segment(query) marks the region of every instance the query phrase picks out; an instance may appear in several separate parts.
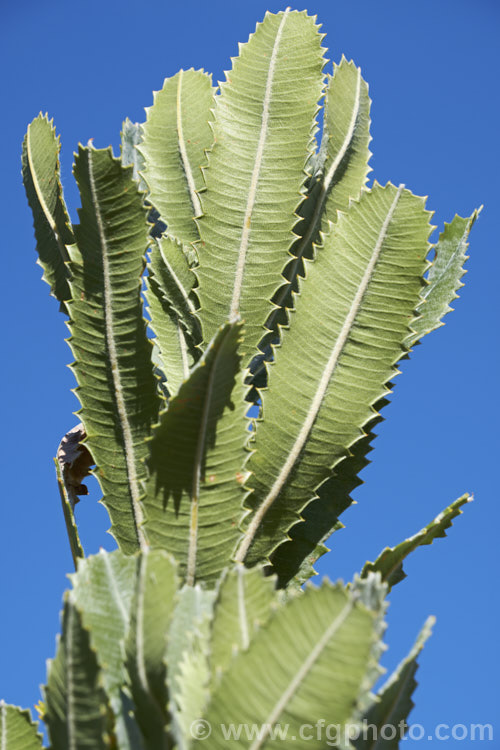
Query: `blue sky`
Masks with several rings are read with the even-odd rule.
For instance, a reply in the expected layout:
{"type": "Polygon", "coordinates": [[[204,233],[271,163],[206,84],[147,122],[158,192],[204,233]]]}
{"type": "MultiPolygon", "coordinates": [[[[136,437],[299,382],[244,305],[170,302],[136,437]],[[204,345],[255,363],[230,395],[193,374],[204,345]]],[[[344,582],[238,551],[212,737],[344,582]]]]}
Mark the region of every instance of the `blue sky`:
{"type": "MultiPolygon", "coordinates": [[[[431,729],[437,724],[494,723],[498,713],[499,601],[496,577],[499,513],[495,466],[498,459],[498,280],[500,270],[498,232],[499,101],[498,97],[500,10],[496,0],[356,0],[310,0],[306,7],[323,25],[330,58],[338,62],[343,53],[360,65],[372,98],[372,179],[404,183],[417,194],[426,195],[439,228],[456,213],[468,216],[477,205],[486,206],[472,233],[466,285],[444,327],[425,340],[403,367],[372,454],[373,463],[363,474],[366,484],[356,492],[357,505],[342,517],[347,528],[332,539],[333,551],[318,564],[320,574],[348,579],[383,548],[415,532],[464,491],[475,491],[476,500],[455,523],[447,538],[417,552],[405,567],[409,577],[392,592],[385,664],[390,669],[402,658],[428,613],[438,616],[435,632],[422,657],[413,721],[431,729]]],[[[127,0],[19,1],[1,9],[1,65],[4,72],[2,132],[2,210],[4,280],[2,306],[4,357],[0,374],[2,390],[2,521],[0,528],[3,615],[0,621],[0,697],[22,706],[34,706],[45,677],[45,659],[53,656],[62,594],[72,565],[51,462],[61,436],[76,423],[70,350],[63,340],[68,332],[35,262],[32,221],[20,180],[20,148],[26,126],[39,111],[48,111],[62,137],[62,176],[71,215],[75,218],[78,199],[71,175],[72,155],[79,142],[118,148],[121,123],[126,116],[140,122],[155,90],[180,68],[203,67],[221,80],[239,41],[245,41],[265,12],[283,9],[281,3],[185,0],[181,3],[153,0],[140,6],[127,0]]],[[[86,552],[112,547],[105,510],[97,505],[98,491],[93,484],[91,496],[77,507],[86,552]]]]}

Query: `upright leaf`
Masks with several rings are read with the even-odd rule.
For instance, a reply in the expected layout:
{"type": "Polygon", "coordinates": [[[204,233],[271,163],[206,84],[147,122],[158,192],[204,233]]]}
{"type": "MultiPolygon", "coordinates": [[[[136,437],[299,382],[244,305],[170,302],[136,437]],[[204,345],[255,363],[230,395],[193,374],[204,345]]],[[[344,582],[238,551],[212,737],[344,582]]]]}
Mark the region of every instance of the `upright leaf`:
{"type": "Polygon", "coordinates": [[[162,90],[155,93],[153,106],[147,109],[147,120],[143,127],[143,141],[139,148],[145,160],[143,175],[148,187],[151,202],[159,212],[161,218],[167,225],[169,234],[182,243],[187,245],[200,239],[193,217],[201,215],[198,193],[204,186],[201,168],[206,162],[205,150],[212,145],[213,135],[208,122],[213,105],[214,93],[210,74],[190,69],[165,80],[162,90]]]}
{"type": "Polygon", "coordinates": [[[253,453],[246,467],[252,472],[247,486],[253,490],[246,501],[250,511],[244,537],[235,559],[250,564],[263,561],[286,536],[288,530],[298,519],[299,514],[314,497],[314,490],[331,475],[333,469],[363,435],[363,429],[374,417],[373,407],[387,392],[386,384],[395,373],[394,365],[406,352],[403,346],[419,295],[428,250],[429,214],[424,209],[424,201],[401,188],[376,186],[340,217],[324,241],[324,248],[315,261],[307,264],[307,276],[297,300],[291,326],[275,356],[269,375],[269,390],[263,394],[264,422],[258,422],[253,453]]]}
{"type": "MultiPolygon", "coordinates": [[[[227,748],[227,738],[221,733],[221,726],[241,726],[241,735],[231,741],[232,747],[257,749],[271,746],[270,736],[276,725],[287,726],[287,736],[297,738],[293,743],[299,750],[324,747],[325,737],[313,736],[301,741],[300,727],[306,723],[314,725],[316,721],[325,716],[341,730],[347,725],[355,724],[359,717],[359,703],[371,686],[374,663],[372,652],[378,638],[375,629],[376,614],[358,602],[358,597],[338,584],[334,587],[326,581],[320,589],[308,588],[302,596],[290,599],[286,605],[277,609],[272,617],[258,630],[246,651],[240,652],[228,667],[214,691],[205,716],[211,727],[210,748],[227,748]],[[257,736],[249,736],[244,730],[259,727],[257,736]]],[[[203,740],[193,742],[193,748],[202,748],[203,740]]]]}
{"type": "Polygon", "coordinates": [[[124,654],[124,640],[129,627],[131,604],[135,587],[137,558],[123,555],[119,550],[109,553],[103,552],[80,561],[77,573],[71,576],[74,600],[82,615],[83,623],[90,633],[92,648],[96,651],[99,662],[103,670],[104,686],[110,695],[117,693],[125,681],[124,654]]]}
{"type": "Polygon", "coordinates": [[[465,273],[463,266],[468,257],[466,253],[469,233],[477,218],[481,209],[475,211],[468,219],[456,215],[451,224],[446,224],[435,247],[435,258],[430,268],[428,278],[428,284],[421,292],[421,302],[418,308],[420,315],[413,326],[414,330],[408,340],[408,346],[412,345],[418,340],[442,325],[441,319],[452,310],[449,303],[458,298],[457,292],[463,285],[460,280],[465,273]]]}
{"type": "Polygon", "coordinates": [[[168,717],[167,706],[166,666],[165,661],[168,628],[173,614],[175,596],[177,588],[176,567],[174,561],[162,550],[146,551],[139,556],[136,587],[132,607],[131,625],[126,643],[126,665],[130,683],[130,688],[135,707],[136,718],[146,742],[146,747],[152,750],[161,750],[169,747],[166,725],[168,717]]]}
{"type": "Polygon", "coordinates": [[[377,700],[365,715],[359,736],[354,741],[354,747],[358,750],[396,750],[408,727],[406,720],[414,705],[411,697],[417,685],[414,676],[418,668],[417,659],[431,633],[435,618],[429,616],[412,649],[408,655],[400,664],[377,694],[377,700]]]}
{"type": "Polygon", "coordinates": [[[403,567],[403,560],[419,546],[432,544],[435,538],[442,538],[446,536],[446,530],[451,527],[453,519],[462,514],[461,507],[474,499],[471,495],[465,494],[454,502],[437,516],[434,520],[419,532],[393,548],[385,548],[374,562],[367,562],[363,568],[362,575],[366,576],[372,571],[378,571],[391,588],[406,577],[403,567]]]}
{"type": "Polygon", "coordinates": [[[106,737],[107,707],[107,698],[102,686],[102,681],[96,655],[91,646],[88,633],[84,626],[72,594],[67,594],[65,601],[62,631],[55,659],[50,663],[47,684],[45,691],[45,720],[48,726],[52,750],[98,750],[110,748],[106,737]]]}
{"type": "Polygon", "coordinates": [[[69,277],[67,245],[71,245],[74,241],[70,221],[63,197],[60,176],[59,154],[60,144],[52,123],[47,116],[40,114],[29,126],[23,142],[22,163],[23,179],[29,204],[33,213],[39,263],[44,271],[44,279],[50,285],[52,294],[62,304],[71,298],[68,281],[69,277]]]}
{"type": "Polygon", "coordinates": [[[8,705],[2,700],[0,700],[0,747],[4,750],[42,750],[42,740],[41,736],[37,731],[37,724],[32,721],[29,710],[23,710],[16,706],[8,705]]]}
{"type": "Polygon", "coordinates": [[[166,549],[174,555],[179,564],[181,576],[190,584],[196,581],[214,581],[229,562],[239,535],[238,524],[241,514],[243,496],[243,465],[247,455],[245,450],[249,435],[245,415],[244,386],[240,369],[240,357],[237,350],[241,334],[241,323],[229,323],[221,328],[201,359],[162,415],[151,442],[150,473],[144,502],[146,514],[146,532],[152,546],[166,549]]]}
{"type": "Polygon", "coordinates": [[[87,445],[97,465],[96,475],[104,493],[103,501],[111,516],[113,534],[123,552],[131,553],[145,543],[142,530],[141,481],[146,475],[143,462],[148,450],[145,441],[158,414],[159,402],[151,361],[151,344],[147,339],[146,324],[142,316],[141,279],[149,239],[142,197],[132,176],[132,169],[123,167],[109,149],[79,148],[74,170],[81,194],[80,224],[75,230],[78,247],[73,250],[71,266],[73,277],[71,282],[72,300],[69,305],[71,338],[70,343],[75,359],[73,367],[78,383],[77,394],[82,405],[81,416],[87,435],[87,445]]]}
{"type": "Polygon", "coordinates": [[[306,169],[314,146],[315,118],[323,86],[321,37],[313,19],[304,13],[288,10],[275,15],[268,13],[246,45],[242,45],[216,101],[214,129],[215,140],[205,172],[206,190],[201,196],[203,215],[197,221],[201,238],[198,294],[205,342],[210,340],[224,321],[240,315],[245,322],[245,353],[251,356],[263,333],[263,326],[271,309],[270,299],[282,282],[281,274],[289,257],[288,252],[295,238],[293,230],[297,220],[296,211],[305,193],[306,169]]]}
{"type": "Polygon", "coordinates": [[[128,117],[123,123],[121,135],[121,155],[123,166],[133,166],[133,178],[139,182],[141,190],[145,191],[147,188],[139,173],[144,170],[144,159],[137,147],[143,141],[143,134],[142,125],[138,123],[133,123],[128,117]]]}
{"type": "Polygon", "coordinates": [[[273,601],[275,597],[275,580],[271,577],[265,577],[261,567],[249,569],[237,564],[225,574],[219,585],[215,602],[210,649],[210,661],[213,680],[218,680],[238,651],[247,649],[258,627],[266,622],[271,614],[273,601]]]}

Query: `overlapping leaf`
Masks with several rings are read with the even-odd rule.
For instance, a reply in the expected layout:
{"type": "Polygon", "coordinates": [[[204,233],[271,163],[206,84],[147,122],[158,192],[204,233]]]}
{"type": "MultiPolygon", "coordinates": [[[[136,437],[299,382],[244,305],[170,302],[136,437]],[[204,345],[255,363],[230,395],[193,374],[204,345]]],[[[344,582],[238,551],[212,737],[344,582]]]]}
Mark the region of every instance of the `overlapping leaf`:
{"type": "Polygon", "coordinates": [[[243,498],[243,465],[247,454],[245,449],[249,436],[245,414],[244,388],[240,367],[240,357],[237,350],[241,334],[241,323],[229,323],[221,328],[201,359],[162,415],[151,442],[150,471],[144,502],[146,517],[145,529],[152,546],[166,549],[174,555],[179,563],[181,577],[191,584],[196,580],[214,581],[229,562],[239,535],[238,523],[240,518],[243,498]]]}
{"type": "Polygon", "coordinates": [[[148,266],[147,289],[146,295],[151,319],[151,327],[155,334],[162,369],[167,378],[167,386],[171,396],[176,394],[182,382],[187,379],[190,370],[202,353],[196,346],[201,340],[200,324],[196,315],[193,297],[193,288],[195,279],[180,245],[166,236],[153,244],[148,266]]]}
{"type": "Polygon", "coordinates": [[[102,682],[102,677],[95,653],[90,643],[89,634],[83,625],[80,613],[71,594],[67,594],[63,614],[62,632],[55,659],[50,663],[47,685],[45,689],[45,720],[48,727],[52,750],[87,750],[91,748],[98,750],[109,748],[106,736],[107,709],[108,705],[102,682]]]}
{"type": "Polygon", "coordinates": [[[73,367],[78,383],[77,394],[82,405],[81,416],[87,434],[88,446],[97,465],[96,475],[104,492],[103,501],[111,516],[113,534],[121,548],[129,554],[145,542],[141,532],[142,512],[140,504],[141,482],[145,475],[143,460],[148,452],[145,441],[158,414],[159,402],[151,361],[151,345],[146,336],[146,324],[142,316],[141,279],[149,238],[142,197],[132,176],[132,169],[123,167],[109,149],[80,148],[75,164],[75,174],[81,193],[80,225],[74,229],[78,247],[73,249],[70,314],[71,346],[75,359],[73,367]]]}
{"type": "Polygon", "coordinates": [[[166,669],[165,658],[168,628],[173,615],[174,599],[177,589],[176,567],[174,561],[162,549],[149,552],[144,552],[139,556],[136,587],[131,609],[131,622],[126,644],[126,663],[132,697],[134,702],[136,718],[143,735],[146,747],[152,750],[161,750],[170,746],[166,728],[168,717],[167,708],[168,696],[166,682],[166,669]]]}
{"type": "Polygon", "coordinates": [[[159,213],[161,218],[167,225],[169,234],[185,245],[196,241],[200,238],[193,218],[200,215],[200,205],[198,193],[204,186],[201,168],[206,162],[205,150],[212,145],[213,135],[208,122],[213,105],[214,93],[210,75],[193,69],[180,72],[171,78],[166,79],[162,90],[155,93],[153,106],[147,109],[147,120],[143,127],[143,141],[139,148],[144,157],[145,165],[143,175],[148,187],[150,200],[159,213]]]}
{"type": "Polygon", "coordinates": [[[416,534],[402,542],[394,548],[385,548],[374,562],[367,562],[363,568],[362,575],[366,576],[372,571],[379,571],[383,579],[391,587],[403,580],[406,576],[403,569],[403,560],[419,546],[432,544],[435,538],[442,538],[446,536],[446,530],[451,527],[453,519],[462,514],[462,507],[473,499],[471,495],[465,494],[454,502],[437,516],[432,522],[416,534]]]}
{"type": "Polygon", "coordinates": [[[263,333],[263,326],[271,309],[270,300],[282,281],[281,274],[288,260],[288,251],[295,239],[293,229],[297,221],[296,211],[305,191],[306,171],[314,143],[315,117],[323,83],[323,54],[320,35],[312,17],[289,9],[275,15],[268,13],[247,44],[242,45],[216,101],[214,129],[215,142],[205,171],[206,191],[201,194],[203,216],[197,221],[202,242],[199,247],[200,266],[197,270],[204,340],[209,341],[224,321],[239,314],[245,322],[245,352],[251,356],[263,333]]]}
{"type": "Polygon", "coordinates": [[[331,471],[346,455],[351,446],[363,435],[363,427],[374,419],[373,407],[387,392],[386,384],[394,374],[394,365],[405,352],[403,347],[419,296],[428,248],[429,218],[422,200],[400,187],[375,185],[371,192],[367,193],[343,215],[324,241],[324,247],[314,263],[308,263],[307,278],[297,299],[290,327],[270,369],[269,391],[263,394],[264,421],[258,423],[253,453],[248,464],[251,475],[247,486],[253,490],[246,503],[251,511],[246,523],[245,537],[235,559],[251,564],[265,559],[298,520],[298,515],[313,498],[315,489],[331,475],[331,471]]]}
{"type": "Polygon", "coordinates": [[[32,721],[29,710],[23,710],[16,706],[8,705],[2,700],[0,700],[0,734],[2,750],[42,750],[42,745],[41,736],[37,731],[37,724],[32,721]]]}
{"type": "Polygon", "coordinates": [[[214,611],[210,649],[210,662],[213,680],[218,680],[237,652],[248,648],[254,634],[258,627],[267,621],[271,613],[272,604],[275,598],[275,578],[265,577],[260,566],[250,569],[238,564],[230,569],[222,579],[218,588],[214,611]]]}
{"type": "Polygon", "coordinates": [[[430,616],[425,624],[408,656],[404,659],[377,694],[377,700],[365,715],[359,736],[353,743],[357,750],[397,750],[399,743],[403,738],[407,728],[406,720],[414,705],[411,697],[417,685],[414,676],[418,668],[417,659],[431,633],[435,618],[430,616]]]}
{"type": "Polygon", "coordinates": [[[22,160],[23,178],[28,201],[33,213],[39,263],[44,271],[44,279],[50,285],[52,294],[62,304],[70,298],[68,262],[69,258],[66,246],[74,242],[69,216],[64,202],[60,180],[59,156],[60,144],[52,123],[47,117],[40,114],[29,126],[23,144],[22,160]]]}
{"type": "MultiPolygon", "coordinates": [[[[211,727],[210,745],[214,750],[227,747],[227,740],[221,732],[221,725],[242,726],[240,738],[231,740],[232,747],[258,749],[273,746],[270,735],[276,725],[287,726],[289,736],[295,736],[297,748],[324,748],[324,737],[317,736],[301,741],[300,727],[328,716],[329,721],[340,728],[357,721],[359,703],[372,684],[373,666],[373,648],[378,639],[375,629],[376,614],[360,604],[356,596],[339,585],[324,584],[320,589],[309,588],[301,597],[293,598],[284,606],[277,609],[272,617],[256,633],[248,649],[239,653],[228,667],[213,695],[205,716],[211,727]],[[244,728],[259,727],[259,736],[249,737],[244,728]]],[[[193,748],[202,748],[203,740],[193,742],[193,748]]]]}

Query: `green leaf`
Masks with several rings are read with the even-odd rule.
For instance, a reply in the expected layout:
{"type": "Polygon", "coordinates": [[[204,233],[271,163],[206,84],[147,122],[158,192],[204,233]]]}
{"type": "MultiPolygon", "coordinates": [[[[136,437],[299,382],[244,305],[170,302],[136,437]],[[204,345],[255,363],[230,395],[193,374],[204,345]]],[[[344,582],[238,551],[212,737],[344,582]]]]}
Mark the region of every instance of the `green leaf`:
{"type": "MultiPolygon", "coordinates": [[[[294,597],[275,611],[273,616],[256,633],[247,650],[239,653],[228,667],[214,691],[205,716],[211,727],[210,748],[227,748],[227,740],[222,734],[221,725],[241,725],[241,736],[231,742],[232,747],[256,750],[273,745],[270,736],[276,725],[287,726],[287,737],[295,737],[293,744],[299,750],[324,748],[326,739],[313,735],[307,740],[301,740],[300,729],[304,724],[313,725],[321,718],[328,717],[329,722],[342,728],[358,721],[360,704],[371,687],[374,671],[373,649],[379,639],[375,629],[376,614],[359,603],[359,597],[338,584],[334,586],[325,581],[320,589],[308,588],[302,596],[294,597]],[[244,729],[260,728],[259,736],[248,737],[244,729]]],[[[202,748],[201,740],[193,742],[193,748],[202,748]]]]}
{"type": "Polygon", "coordinates": [[[268,620],[275,597],[275,579],[264,575],[261,567],[249,569],[241,565],[237,565],[226,572],[219,585],[215,604],[210,649],[211,654],[210,659],[213,680],[217,681],[225,670],[237,652],[248,648],[256,630],[268,620]]]}
{"type": "Polygon", "coordinates": [[[58,486],[62,504],[64,518],[74,565],[76,570],[78,559],[84,558],[84,552],[80,540],[75,520],[73,505],[69,498],[67,488],[64,483],[59,462],[57,459],[54,459],[58,486]]]}
{"type": "Polygon", "coordinates": [[[269,388],[263,395],[264,420],[257,423],[254,451],[247,465],[251,475],[246,485],[253,490],[245,503],[251,511],[246,521],[245,536],[234,559],[251,564],[265,560],[285,537],[307,504],[314,499],[314,491],[332,474],[332,470],[364,434],[363,430],[375,417],[373,406],[387,394],[387,383],[395,374],[395,364],[407,352],[403,346],[419,295],[428,250],[429,214],[424,208],[424,201],[405,190],[377,184],[332,225],[315,262],[307,262],[307,276],[297,297],[289,331],[284,332],[283,344],[275,353],[275,360],[269,369],[269,388]]]}
{"type": "Polygon", "coordinates": [[[271,571],[278,576],[278,584],[280,588],[291,585],[296,588],[301,588],[304,583],[317,573],[313,566],[322,555],[329,551],[326,542],[334,532],[345,527],[338,517],[353,504],[351,494],[362,482],[358,475],[370,462],[366,455],[372,450],[371,444],[375,436],[373,429],[383,420],[378,412],[389,402],[382,398],[373,408],[377,415],[364,429],[367,434],[351,446],[348,456],[335,467],[333,474],[316,491],[316,498],[308,504],[301,514],[301,520],[292,527],[289,532],[290,539],[280,544],[271,556],[271,571]]]}
{"type": "Polygon", "coordinates": [[[156,335],[155,342],[158,346],[161,369],[167,377],[167,386],[171,396],[176,394],[182,382],[188,378],[190,370],[201,354],[201,350],[196,347],[201,338],[200,326],[195,310],[192,294],[195,278],[179,245],[172,238],[162,238],[153,244],[148,266],[147,289],[146,294],[151,320],[150,326],[156,335]]]}
{"type": "Polygon", "coordinates": [[[234,322],[222,327],[200,360],[160,418],[160,424],[155,428],[149,463],[150,476],[144,501],[146,516],[145,530],[152,546],[166,549],[174,555],[179,564],[181,577],[191,584],[196,580],[213,582],[230,560],[239,535],[238,523],[242,513],[245,449],[250,434],[247,430],[245,388],[240,370],[240,357],[237,350],[241,334],[241,323],[234,322]]]}
{"type": "Polygon", "coordinates": [[[306,13],[288,10],[275,15],[268,13],[246,45],[242,45],[216,101],[214,129],[215,144],[208,156],[208,167],[204,172],[207,190],[201,196],[203,215],[197,221],[202,242],[199,247],[200,266],[196,271],[199,281],[198,295],[205,342],[210,340],[224,321],[240,315],[245,323],[245,354],[250,356],[264,333],[263,326],[271,309],[270,299],[282,282],[281,274],[289,258],[289,250],[295,238],[293,230],[298,220],[296,211],[305,194],[306,169],[314,146],[315,120],[323,85],[323,51],[318,27],[306,13]]]}
{"type": "Polygon", "coordinates": [[[65,596],[62,630],[55,659],[50,663],[47,684],[45,691],[45,717],[51,742],[51,750],[89,750],[98,750],[110,747],[106,738],[107,701],[95,652],[90,643],[89,634],[83,625],[81,616],[71,593],[65,596]]]}
{"type": "Polygon", "coordinates": [[[20,709],[19,707],[6,704],[3,700],[0,700],[0,734],[2,750],[41,750],[42,746],[42,737],[37,731],[37,723],[33,722],[29,711],[20,709]]]}
{"type": "Polygon", "coordinates": [[[201,167],[206,163],[205,151],[212,144],[213,135],[208,122],[214,98],[211,76],[201,71],[181,70],[174,76],[165,80],[162,90],[154,93],[154,105],[147,109],[147,120],[143,127],[143,141],[139,148],[145,160],[143,175],[148,187],[150,200],[168,227],[168,233],[182,243],[187,245],[200,239],[193,217],[200,215],[199,190],[203,189],[204,183],[201,167]]]}
{"type": "Polygon", "coordinates": [[[374,562],[367,562],[363,568],[361,575],[365,576],[371,571],[380,571],[383,580],[391,587],[403,580],[406,576],[403,569],[403,560],[419,546],[432,544],[434,539],[446,537],[446,530],[451,527],[453,519],[462,514],[461,507],[473,500],[473,496],[465,494],[454,502],[437,516],[432,522],[416,534],[393,548],[385,548],[374,562]]]}
{"type": "Polygon", "coordinates": [[[210,631],[210,625],[215,595],[215,591],[202,589],[198,584],[194,586],[184,586],[177,594],[177,601],[168,635],[166,659],[167,665],[167,682],[170,700],[169,706],[172,718],[171,727],[177,743],[181,750],[189,744],[189,727],[192,721],[201,715],[208,697],[209,681],[208,650],[210,631]]]}
{"type": "Polygon", "coordinates": [[[71,338],[70,343],[75,359],[73,367],[78,383],[77,394],[82,405],[81,416],[87,435],[87,445],[97,465],[96,475],[104,493],[103,501],[111,516],[113,534],[123,552],[132,553],[145,543],[142,529],[141,480],[146,476],[143,460],[149,451],[145,440],[150,434],[152,424],[157,418],[160,403],[151,361],[151,346],[146,333],[146,324],[142,316],[141,279],[149,238],[142,197],[133,178],[131,168],[124,168],[109,149],[80,148],[75,163],[74,173],[81,193],[80,225],[74,229],[78,246],[72,253],[72,300],[69,305],[71,338]]]}
{"type": "Polygon", "coordinates": [[[133,177],[139,184],[141,190],[146,191],[147,187],[140,175],[144,168],[144,159],[137,147],[143,140],[142,124],[138,123],[134,123],[127,117],[123,123],[121,135],[121,157],[123,166],[133,166],[133,177]]]}
{"type": "Polygon", "coordinates": [[[355,750],[396,750],[408,727],[406,720],[414,705],[411,697],[417,685],[414,676],[418,668],[417,659],[431,633],[435,621],[435,617],[429,617],[423,627],[412,649],[408,655],[400,664],[378,693],[376,702],[364,716],[360,736],[354,740],[355,750]]]}
{"type": "Polygon", "coordinates": [[[109,694],[118,691],[125,682],[124,653],[124,640],[129,627],[131,606],[135,587],[137,558],[124,555],[117,550],[111,553],[103,552],[80,561],[77,573],[70,576],[73,584],[73,593],[75,602],[82,614],[83,623],[90,633],[91,643],[96,652],[104,674],[104,685],[109,694]]]}
{"type": "Polygon", "coordinates": [[[146,742],[146,747],[156,750],[170,747],[165,728],[168,720],[165,653],[167,644],[167,634],[174,608],[174,599],[177,589],[176,564],[163,550],[150,551],[144,551],[139,558],[136,587],[132,607],[131,625],[126,644],[126,665],[129,677],[131,693],[135,706],[135,715],[146,742]]]}
{"type": "Polygon", "coordinates": [[[60,143],[52,123],[47,116],[40,114],[29,126],[23,142],[22,163],[23,180],[29,204],[33,213],[39,263],[44,271],[43,279],[50,285],[52,295],[57,298],[62,305],[71,297],[68,281],[69,277],[67,245],[73,244],[74,240],[70,221],[63,197],[61,184],[59,159],[60,143]]]}
{"type": "Polygon", "coordinates": [[[456,215],[450,224],[445,224],[445,228],[435,246],[435,258],[430,268],[428,278],[428,285],[421,291],[421,301],[417,309],[421,316],[413,324],[414,332],[408,337],[408,346],[412,346],[418,340],[442,325],[441,319],[452,310],[450,303],[459,296],[457,292],[463,285],[460,280],[466,272],[462,267],[468,258],[466,254],[468,246],[468,238],[470,231],[478,216],[481,209],[474,211],[470,218],[466,219],[456,215]]]}

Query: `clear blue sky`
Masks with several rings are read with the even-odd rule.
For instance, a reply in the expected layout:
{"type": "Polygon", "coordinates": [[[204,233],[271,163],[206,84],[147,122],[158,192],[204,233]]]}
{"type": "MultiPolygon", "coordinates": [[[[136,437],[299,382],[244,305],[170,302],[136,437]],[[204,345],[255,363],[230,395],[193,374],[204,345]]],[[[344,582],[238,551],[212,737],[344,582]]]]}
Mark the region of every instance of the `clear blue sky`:
{"type": "MultiPolygon", "coordinates": [[[[499,512],[498,484],[499,260],[499,67],[500,7],[496,0],[343,0],[310,0],[306,7],[323,23],[330,59],[353,58],[362,69],[372,94],[372,178],[405,184],[417,194],[428,195],[439,228],[457,212],[465,216],[482,203],[486,206],[473,232],[465,288],[445,326],[428,338],[403,366],[385,422],[379,427],[372,464],[363,474],[366,484],[356,492],[357,505],[343,516],[347,528],[335,536],[332,553],[319,563],[320,574],[348,579],[383,548],[417,531],[464,491],[475,491],[476,500],[457,521],[448,538],[416,552],[406,566],[408,577],[391,595],[385,664],[390,668],[403,656],[428,613],[437,615],[436,630],[422,657],[413,720],[429,728],[438,723],[494,723],[498,717],[499,605],[497,573],[499,512]]],[[[61,599],[72,565],[51,461],[61,436],[76,423],[70,350],[63,341],[68,332],[35,262],[32,221],[21,184],[20,149],[26,126],[39,111],[48,111],[62,137],[62,176],[73,218],[79,201],[71,177],[72,155],[79,141],[118,148],[121,123],[126,116],[139,122],[164,78],[182,68],[203,67],[220,80],[239,41],[245,41],[266,10],[278,11],[286,6],[272,0],[200,0],[132,2],[125,0],[20,0],[2,4],[0,53],[3,76],[2,157],[3,305],[2,428],[2,510],[0,534],[2,616],[0,620],[0,696],[13,703],[33,707],[45,676],[45,660],[54,654],[61,599]]],[[[105,510],[97,505],[98,489],[92,484],[92,494],[77,507],[86,552],[112,547],[105,510]]],[[[500,721],[491,746],[500,746],[500,721]]]]}

